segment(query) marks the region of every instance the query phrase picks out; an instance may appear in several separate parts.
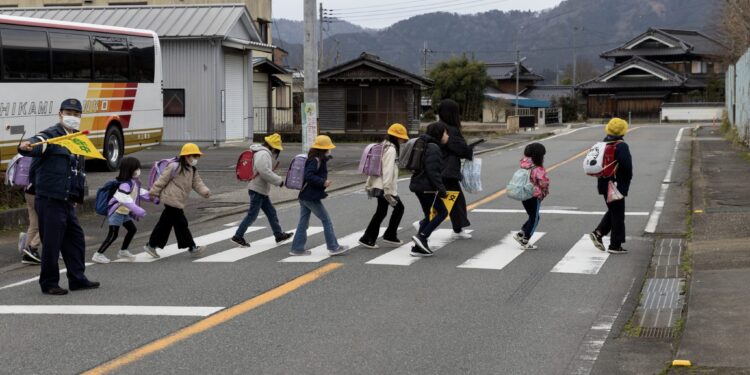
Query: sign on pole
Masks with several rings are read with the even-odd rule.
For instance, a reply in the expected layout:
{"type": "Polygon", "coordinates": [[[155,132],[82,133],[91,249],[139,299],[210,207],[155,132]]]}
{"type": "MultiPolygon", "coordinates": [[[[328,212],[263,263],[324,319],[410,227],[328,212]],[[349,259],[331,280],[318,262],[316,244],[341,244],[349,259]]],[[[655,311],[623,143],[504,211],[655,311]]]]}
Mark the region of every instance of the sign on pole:
{"type": "Polygon", "coordinates": [[[317,109],[315,103],[302,103],[301,113],[302,113],[302,135],[303,152],[308,152],[310,147],[314,142],[315,138],[318,134],[317,117],[317,109]]]}

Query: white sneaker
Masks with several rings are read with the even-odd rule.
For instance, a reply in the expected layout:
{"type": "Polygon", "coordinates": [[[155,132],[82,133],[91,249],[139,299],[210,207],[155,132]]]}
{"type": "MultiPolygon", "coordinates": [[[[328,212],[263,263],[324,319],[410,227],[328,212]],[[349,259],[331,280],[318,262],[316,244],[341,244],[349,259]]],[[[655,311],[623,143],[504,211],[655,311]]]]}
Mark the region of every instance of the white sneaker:
{"type": "Polygon", "coordinates": [[[291,256],[308,256],[312,254],[313,253],[309,250],[307,250],[300,252],[290,251],[289,254],[291,256]]]}
{"type": "Polygon", "coordinates": [[[538,249],[538,246],[530,243],[526,243],[528,244],[521,246],[521,249],[524,250],[534,250],[538,249]]]}
{"type": "Polygon", "coordinates": [[[105,256],[104,254],[97,252],[96,251],[92,257],[92,261],[96,263],[102,264],[106,264],[110,263],[110,259],[105,256]]]}
{"type": "Polygon", "coordinates": [[[154,258],[160,258],[160,256],[157,252],[157,249],[152,247],[149,246],[151,245],[146,244],[148,245],[144,245],[144,249],[148,254],[154,258]]]}
{"type": "Polygon", "coordinates": [[[337,256],[342,255],[349,251],[349,247],[344,245],[339,245],[338,249],[334,250],[330,250],[329,253],[330,256],[337,256]]]}
{"type": "Polygon", "coordinates": [[[118,258],[123,259],[131,260],[135,259],[135,255],[131,253],[127,250],[119,250],[117,254],[118,258]]]}
{"type": "Polygon", "coordinates": [[[472,237],[473,236],[464,230],[460,231],[462,232],[457,233],[453,232],[451,235],[451,239],[456,240],[460,240],[471,239],[472,237]]]}
{"type": "Polygon", "coordinates": [[[195,246],[193,247],[188,249],[188,251],[191,257],[196,258],[201,257],[203,252],[205,249],[205,247],[203,246],[195,246]]]}

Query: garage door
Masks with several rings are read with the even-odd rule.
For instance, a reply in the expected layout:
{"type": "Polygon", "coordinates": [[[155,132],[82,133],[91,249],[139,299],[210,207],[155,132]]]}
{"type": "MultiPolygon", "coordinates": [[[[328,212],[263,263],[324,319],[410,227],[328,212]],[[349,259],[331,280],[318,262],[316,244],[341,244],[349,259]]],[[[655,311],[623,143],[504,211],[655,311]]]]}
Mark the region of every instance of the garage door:
{"type": "Polygon", "coordinates": [[[253,106],[255,107],[254,114],[255,115],[254,122],[254,131],[258,133],[268,133],[269,117],[268,89],[269,85],[267,73],[256,73],[252,76],[254,80],[253,85],[253,106]]]}
{"type": "Polygon", "coordinates": [[[241,55],[225,54],[225,96],[226,110],[225,115],[226,137],[226,141],[239,140],[244,139],[243,118],[244,97],[243,86],[244,79],[243,70],[243,59],[241,55]]]}

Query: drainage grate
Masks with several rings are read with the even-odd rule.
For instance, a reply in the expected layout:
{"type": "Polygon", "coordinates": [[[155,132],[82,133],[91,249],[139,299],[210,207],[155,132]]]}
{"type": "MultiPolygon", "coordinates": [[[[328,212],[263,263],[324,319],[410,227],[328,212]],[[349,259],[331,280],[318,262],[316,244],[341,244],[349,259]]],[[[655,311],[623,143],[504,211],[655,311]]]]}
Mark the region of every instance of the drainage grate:
{"type": "Polygon", "coordinates": [[[639,337],[648,338],[658,338],[669,339],[673,338],[673,328],[669,327],[642,327],[640,331],[639,337]]]}

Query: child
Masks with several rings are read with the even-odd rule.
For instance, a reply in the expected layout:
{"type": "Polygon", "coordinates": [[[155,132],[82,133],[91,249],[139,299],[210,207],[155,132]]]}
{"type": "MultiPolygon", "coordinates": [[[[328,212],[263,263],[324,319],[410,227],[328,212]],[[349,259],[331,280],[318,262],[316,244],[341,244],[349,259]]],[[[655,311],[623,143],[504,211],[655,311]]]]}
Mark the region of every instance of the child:
{"type": "Polygon", "coordinates": [[[405,142],[409,139],[407,131],[403,125],[396,123],[389,127],[386,138],[383,142],[384,150],[381,159],[382,176],[369,176],[365,186],[369,196],[377,198],[377,209],[363,235],[359,240],[359,244],[368,248],[378,248],[375,242],[379,234],[379,227],[387,214],[388,206],[393,206],[393,211],[388,226],[383,236],[383,242],[393,245],[401,245],[403,242],[397,238],[398,226],[404,214],[404,206],[397,194],[399,169],[397,164],[400,144],[405,142]]]}
{"type": "Polygon", "coordinates": [[[310,149],[305,166],[304,179],[304,185],[298,196],[300,205],[300,219],[292,243],[290,255],[295,256],[311,255],[311,251],[304,249],[307,237],[307,232],[311,212],[320,219],[324,228],[324,233],[326,244],[331,256],[342,255],[348,251],[348,246],[339,245],[336,238],[331,220],[321,200],[328,196],[325,189],[331,185],[331,181],[327,179],[327,162],[331,157],[331,150],[336,147],[328,136],[321,135],[316,137],[314,142],[310,149]]]}
{"type": "Polygon", "coordinates": [[[549,194],[549,179],[543,166],[544,158],[546,151],[545,147],[539,143],[532,143],[527,145],[524,151],[524,157],[520,162],[520,167],[524,169],[530,169],[530,181],[534,186],[532,198],[524,201],[522,203],[529,217],[522,227],[520,232],[518,232],[514,235],[514,239],[519,242],[524,250],[530,250],[537,249],[537,246],[529,243],[538,225],[540,218],[539,212],[542,200],[549,194]]]}
{"type": "Polygon", "coordinates": [[[441,176],[444,166],[442,152],[439,145],[447,144],[449,137],[446,125],[441,122],[435,122],[428,126],[425,133],[419,137],[426,143],[423,156],[421,169],[414,172],[410,182],[410,190],[416,194],[424,214],[424,218],[419,223],[418,233],[412,239],[415,245],[412,249],[410,255],[417,257],[428,257],[434,255],[428,245],[428,239],[433,231],[444,221],[449,214],[442,199],[448,195],[441,176]],[[437,213],[434,218],[430,219],[430,212],[433,207],[437,213]]]}
{"type": "Polygon", "coordinates": [[[98,250],[92,257],[92,262],[103,264],[111,262],[104,254],[108,247],[117,239],[120,226],[126,227],[127,233],[117,254],[118,258],[132,260],[136,257],[128,249],[131,241],[136,233],[137,229],[133,222],[133,218],[139,219],[145,216],[146,212],[139,204],[141,199],[150,200],[147,190],[141,188],[139,177],[141,172],[141,165],[139,160],[133,157],[124,157],[120,163],[119,174],[116,179],[120,184],[114,196],[109,202],[108,221],[109,227],[108,234],[98,250]]]}
{"type": "Polygon", "coordinates": [[[164,209],[156,225],[153,230],[148,243],[144,246],[144,250],[154,258],[159,258],[156,248],[163,248],[167,243],[170,233],[173,227],[177,238],[178,249],[187,248],[192,257],[199,257],[204,248],[196,245],[188,227],[188,222],[183,210],[192,189],[206,199],[210,198],[211,192],[204,184],[195,167],[202,154],[198,146],[192,143],[187,143],[182,148],[178,161],[167,166],[149,192],[151,197],[164,203],[164,209]],[[176,173],[171,172],[177,167],[176,173]]]}

